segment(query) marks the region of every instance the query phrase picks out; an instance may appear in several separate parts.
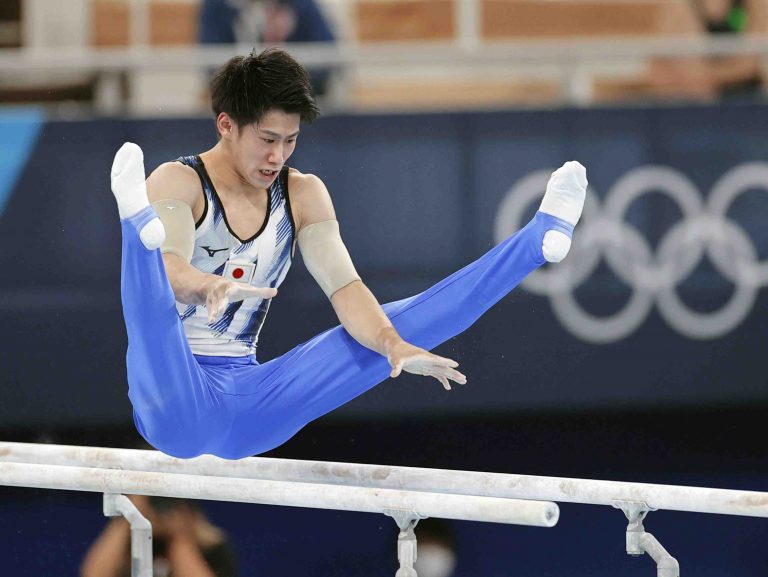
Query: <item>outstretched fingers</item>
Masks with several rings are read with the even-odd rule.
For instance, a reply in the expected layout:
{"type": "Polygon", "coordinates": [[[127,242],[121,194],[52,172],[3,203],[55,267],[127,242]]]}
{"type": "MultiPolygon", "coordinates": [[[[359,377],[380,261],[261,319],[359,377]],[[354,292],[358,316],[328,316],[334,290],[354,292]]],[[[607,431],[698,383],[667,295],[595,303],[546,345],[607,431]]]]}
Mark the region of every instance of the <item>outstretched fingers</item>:
{"type": "Polygon", "coordinates": [[[428,353],[428,359],[431,364],[435,364],[437,366],[441,366],[453,368],[458,367],[458,362],[449,358],[444,357],[428,353]]]}
{"type": "Polygon", "coordinates": [[[429,375],[441,382],[446,390],[451,390],[449,380],[461,385],[466,384],[467,380],[466,376],[461,373],[460,372],[448,367],[444,367],[436,366],[429,375]]]}
{"type": "Polygon", "coordinates": [[[208,311],[208,324],[216,323],[226,309],[230,302],[237,302],[249,298],[273,298],[277,293],[277,289],[269,287],[254,287],[246,285],[241,285],[233,283],[227,283],[218,286],[207,295],[206,302],[206,307],[208,311]]]}
{"type": "Polygon", "coordinates": [[[448,368],[442,374],[442,375],[459,384],[466,384],[468,378],[464,374],[454,369],[448,368]]]}
{"type": "Polygon", "coordinates": [[[208,325],[213,324],[219,320],[229,303],[229,299],[225,293],[223,294],[211,293],[206,300],[206,307],[208,311],[208,325]]]}
{"type": "Polygon", "coordinates": [[[271,298],[277,295],[277,289],[269,287],[255,287],[247,285],[237,286],[239,285],[231,285],[227,291],[227,295],[230,301],[235,302],[250,298],[271,298]]]}
{"type": "Polygon", "coordinates": [[[460,384],[466,384],[467,380],[466,376],[454,368],[459,366],[456,361],[427,352],[423,352],[400,360],[394,363],[391,376],[398,376],[402,370],[415,374],[432,377],[439,381],[446,390],[451,390],[450,381],[460,384]]]}

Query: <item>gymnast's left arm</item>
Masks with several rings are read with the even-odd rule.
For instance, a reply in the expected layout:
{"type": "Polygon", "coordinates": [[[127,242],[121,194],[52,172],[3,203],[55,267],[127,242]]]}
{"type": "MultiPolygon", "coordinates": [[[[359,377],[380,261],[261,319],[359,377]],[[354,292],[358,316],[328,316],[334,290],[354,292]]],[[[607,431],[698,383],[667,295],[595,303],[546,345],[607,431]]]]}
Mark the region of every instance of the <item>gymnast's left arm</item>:
{"type": "Polygon", "coordinates": [[[431,353],[407,342],[399,335],[374,296],[356,273],[348,252],[341,239],[334,209],[328,192],[321,180],[311,175],[293,174],[289,186],[294,214],[297,221],[299,246],[307,268],[329,298],[341,323],[350,335],[362,345],[386,357],[392,368],[390,376],[396,377],[403,371],[433,377],[439,381],[445,389],[450,390],[449,379],[463,385],[467,378],[455,369],[458,365],[455,361],[431,353]]]}

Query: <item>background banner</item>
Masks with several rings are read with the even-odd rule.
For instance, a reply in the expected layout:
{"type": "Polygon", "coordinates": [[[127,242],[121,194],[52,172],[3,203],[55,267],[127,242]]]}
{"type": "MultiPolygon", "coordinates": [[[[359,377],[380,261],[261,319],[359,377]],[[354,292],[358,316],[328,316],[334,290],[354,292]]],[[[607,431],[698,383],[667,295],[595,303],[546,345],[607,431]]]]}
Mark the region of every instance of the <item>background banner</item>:
{"type": "MultiPolygon", "coordinates": [[[[407,376],[379,387],[334,413],[335,417],[507,414],[523,411],[598,410],[733,406],[768,401],[765,341],[768,313],[768,167],[765,157],[764,107],[743,105],[693,108],[623,109],[377,116],[333,116],[304,127],[291,166],[321,176],[331,192],[346,242],[362,276],[383,303],[417,293],[473,259],[520,226],[534,212],[550,171],[573,158],[587,166],[591,199],[567,262],[538,272],[465,333],[437,350],[458,359],[470,383],[447,394],[438,384],[407,376]]],[[[0,406],[0,427],[19,424],[80,425],[131,422],[124,363],[126,340],[119,302],[120,234],[116,207],[109,191],[109,171],[114,153],[126,139],[143,146],[148,172],[167,160],[208,150],[216,141],[212,120],[115,120],[46,122],[38,116],[0,116],[3,179],[0,189],[0,311],[3,402],[0,406]]],[[[337,322],[330,305],[297,259],[271,309],[258,349],[261,362],[278,355],[337,322]]]]}

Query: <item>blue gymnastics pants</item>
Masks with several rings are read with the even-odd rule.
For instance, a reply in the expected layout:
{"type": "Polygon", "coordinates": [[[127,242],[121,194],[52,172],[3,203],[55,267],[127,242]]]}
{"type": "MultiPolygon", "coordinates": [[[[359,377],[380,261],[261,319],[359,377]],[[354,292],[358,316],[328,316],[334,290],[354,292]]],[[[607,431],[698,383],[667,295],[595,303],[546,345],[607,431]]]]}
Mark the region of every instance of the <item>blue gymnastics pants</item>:
{"type": "MultiPolygon", "coordinates": [[[[204,357],[191,354],[159,250],[148,250],[141,243],[138,232],[155,215],[150,207],[122,222],[122,302],[128,337],[127,368],[130,398],[138,431],[151,445],[172,456],[187,458],[208,453],[232,460],[258,454],[281,445],[311,421],[344,404],[388,378],[391,369],[386,359],[356,342],[341,326],[328,330],[279,357],[259,365],[253,357],[204,357]]],[[[545,261],[541,249],[545,231],[558,229],[570,236],[573,226],[545,213],[539,213],[522,229],[473,262],[418,295],[382,306],[404,340],[429,350],[462,332],[545,261]]]]}

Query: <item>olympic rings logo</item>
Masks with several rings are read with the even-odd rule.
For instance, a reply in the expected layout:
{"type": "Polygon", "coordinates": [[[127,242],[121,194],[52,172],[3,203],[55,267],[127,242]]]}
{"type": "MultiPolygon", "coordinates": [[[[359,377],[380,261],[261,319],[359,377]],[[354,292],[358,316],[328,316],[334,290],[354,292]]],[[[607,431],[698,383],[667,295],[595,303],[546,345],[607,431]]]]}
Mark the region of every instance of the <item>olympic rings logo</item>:
{"type": "MultiPolygon", "coordinates": [[[[655,302],[666,323],[690,339],[713,339],[721,337],[740,325],[752,309],[761,288],[768,285],[768,259],[762,261],[751,239],[742,228],[726,217],[734,200],[749,189],[768,190],[768,163],[752,162],[732,168],[716,182],[705,203],[696,187],[685,175],[669,167],[648,165],[633,169],[614,183],[602,207],[592,189],[588,194],[583,217],[575,232],[571,253],[562,263],[530,274],[521,285],[530,292],[548,297],[559,321],[574,335],[588,342],[605,343],[617,341],[630,335],[646,320],[655,302]],[[586,312],[575,299],[573,291],[590,277],[603,258],[614,274],[631,288],[631,296],[623,309],[610,317],[599,317],[586,312]],[[690,309],[677,294],[676,287],[694,271],[706,254],[720,274],[734,284],[735,289],[729,301],[718,310],[705,313],[690,309]],[[661,192],[674,201],[682,212],[683,219],[667,231],[658,244],[655,253],[643,234],[624,220],[627,210],[636,199],[649,192],[661,192]]],[[[499,242],[520,228],[524,217],[533,202],[538,203],[552,169],[534,172],[519,180],[506,194],[500,205],[495,224],[495,240],[499,242]]]]}

